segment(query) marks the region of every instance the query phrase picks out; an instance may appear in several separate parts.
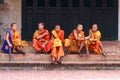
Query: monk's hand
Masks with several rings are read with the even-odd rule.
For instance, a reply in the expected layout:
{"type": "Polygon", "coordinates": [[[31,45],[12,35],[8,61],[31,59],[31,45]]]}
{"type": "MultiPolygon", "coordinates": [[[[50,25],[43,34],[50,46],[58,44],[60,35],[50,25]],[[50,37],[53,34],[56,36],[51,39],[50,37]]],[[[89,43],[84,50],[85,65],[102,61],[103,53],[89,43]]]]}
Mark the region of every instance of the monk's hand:
{"type": "Polygon", "coordinates": [[[84,41],[85,40],[88,40],[89,38],[90,37],[85,37],[84,41]]]}
{"type": "Polygon", "coordinates": [[[88,39],[92,42],[94,40],[92,39],[88,39]]]}
{"type": "Polygon", "coordinates": [[[42,37],[40,36],[39,36],[35,38],[39,39],[38,40],[42,37]]]}
{"type": "Polygon", "coordinates": [[[44,49],[45,48],[45,44],[44,43],[41,47],[44,49]]]}
{"type": "Polygon", "coordinates": [[[12,48],[12,44],[9,43],[9,47],[12,48]]]}

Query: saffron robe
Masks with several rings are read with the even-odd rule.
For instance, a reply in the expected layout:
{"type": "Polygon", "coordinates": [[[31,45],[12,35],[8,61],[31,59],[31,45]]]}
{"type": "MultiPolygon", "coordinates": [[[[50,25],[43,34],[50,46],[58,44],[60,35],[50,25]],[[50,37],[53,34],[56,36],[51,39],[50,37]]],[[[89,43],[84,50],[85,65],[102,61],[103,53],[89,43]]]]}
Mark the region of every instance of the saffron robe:
{"type": "Polygon", "coordinates": [[[61,30],[57,33],[54,29],[52,32],[52,38],[53,36],[52,40],[53,46],[52,45],[52,50],[50,56],[55,57],[57,59],[64,56],[64,53],[63,46],[65,42],[64,41],[64,32],[65,31],[61,30]]]}
{"type": "Polygon", "coordinates": [[[89,44],[89,51],[90,49],[93,53],[97,54],[101,54],[102,53],[102,49],[100,47],[100,41],[101,37],[101,33],[98,29],[96,32],[94,32],[90,29],[89,33],[90,37],[90,39],[96,40],[97,41],[92,41],[88,40],[87,44],[89,44]]]}
{"type": "Polygon", "coordinates": [[[65,40],[65,46],[68,47],[68,51],[71,52],[78,52],[80,46],[82,41],[84,40],[76,40],[75,34],[78,38],[84,38],[85,36],[84,37],[84,32],[82,31],[75,30],[67,37],[69,38],[65,40]],[[76,31],[76,34],[73,32],[76,31]]]}
{"type": "Polygon", "coordinates": [[[50,51],[52,47],[50,46],[52,46],[52,42],[50,40],[50,34],[48,33],[49,34],[42,37],[42,38],[38,40],[37,37],[41,35],[42,35],[48,31],[48,30],[45,29],[41,31],[37,30],[35,32],[33,36],[33,47],[37,50],[43,52],[49,52],[50,51]],[[46,42],[47,40],[47,42],[44,49],[43,50],[42,45],[46,42]]]}

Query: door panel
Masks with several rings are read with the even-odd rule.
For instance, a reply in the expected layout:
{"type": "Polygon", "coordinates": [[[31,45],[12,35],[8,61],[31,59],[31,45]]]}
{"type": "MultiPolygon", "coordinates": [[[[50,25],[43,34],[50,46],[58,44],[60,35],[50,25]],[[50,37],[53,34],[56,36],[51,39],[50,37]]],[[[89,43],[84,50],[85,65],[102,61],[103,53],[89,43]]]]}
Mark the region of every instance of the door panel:
{"type": "Polygon", "coordinates": [[[65,32],[65,36],[66,38],[75,27],[76,29],[77,24],[81,23],[82,24],[84,25],[84,29],[86,37],[88,34],[88,32],[91,27],[92,24],[97,23],[102,34],[102,40],[117,40],[118,38],[118,4],[118,0],[22,0],[22,21],[22,26],[23,24],[22,31],[22,38],[26,40],[32,40],[32,35],[37,28],[39,22],[43,22],[45,23],[45,27],[50,31],[53,29],[56,24],[60,24],[63,30],[64,28],[65,32]]]}

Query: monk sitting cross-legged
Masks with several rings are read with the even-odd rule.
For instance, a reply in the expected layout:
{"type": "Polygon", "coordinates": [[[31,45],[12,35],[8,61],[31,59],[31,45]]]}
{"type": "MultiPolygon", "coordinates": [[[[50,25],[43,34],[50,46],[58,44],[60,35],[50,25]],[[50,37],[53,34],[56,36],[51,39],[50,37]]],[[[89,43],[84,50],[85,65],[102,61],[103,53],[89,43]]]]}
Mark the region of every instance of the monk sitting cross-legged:
{"type": "Polygon", "coordinates": [[[103,54],[101,55],[106,56],[103,52],[103,48],[102,44],[100,40],[101,36],[101,33],[98,29],[98,25],[97,24],[93,24],[92,29],[90,29],[89,34],[89,38],[88,42],[89,46],[89,50],[93,52],[95,54],[103,54]]]}
{"type": "Polygon", "coordinates": [[[73,32],[67,37],[69,38],[65,40],[65,47],[69,48],[68,49],[68,52],[73,52],[81,54],[79,55],[82,56],[81,51],[84,46],[86,47],[87,55],[89,55],[89,53],[88,46],[85,44],[87,37],[85,37],[83,30],[82,32],[83,28],[83,25],[82,24],[78,24],[77,28],[73,30],[73,32]]]}
{"type": "Polygon", "coordinates": [[[42,51],[42,53],[46,53],[50,51],[52,43],[51,42],[49,39],[50,39],[50,35],[48,31],[49,30],[44,29],[44,23],[39,23],[38,26],[38,30],[36,30],[33,36],[33,47],[37,50],[36,54],[40,54],[42,51]]]}
{"type": "Polygon", "coordinates": [[[51,54],[50,54],[52,58],[52,64],[57,64],[55,63],[60,64],[61,64],[60,58],[64,56],[63,43],[64,45],[64,32],[65,31],[61,30],[60,25],[56,25],[54,30],[52,32],[52,38],[53,44],[52,48],[53,46],[52,50],[51,54]]]}

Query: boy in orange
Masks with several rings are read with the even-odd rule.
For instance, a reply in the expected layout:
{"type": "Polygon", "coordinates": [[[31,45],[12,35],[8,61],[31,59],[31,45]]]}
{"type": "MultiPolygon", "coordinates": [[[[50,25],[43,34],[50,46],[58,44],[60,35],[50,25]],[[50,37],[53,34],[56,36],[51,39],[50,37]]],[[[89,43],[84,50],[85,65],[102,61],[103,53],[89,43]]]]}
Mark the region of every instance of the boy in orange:
{"type": "Polygon", "coordinates": [[[46,53],[50,51],[51,47],[51,44],[52,46],[50,39],[49,41],[50,37],[50,34],[47,29],[44,28],[44,23],[39,23],[38,26],[38,30],[36,30],[33,36],[33,47],[37,50],[36,54],[40,54],[41,52],[45,52],[46,53]]]}
{"type": "Polygon", "coordinates": [[[53,46],[52,50],[51,54],[50,54],[52,58],[52,64],[58,63],[56,64],[61,64],[60,58],[64,56],[64,52],[63,48],[64,42],[64,31],[62,30],[61,29],[60,25],[56,25],[54,30],[52,32],[52,40],[53,44],[52,48],[53,46]]]}
{"type": "Polygon", "coordinates": [[[82,24],[78,24],[77,28],[73,30],[73,32],[67,37],[69,38],[65,40],[65,47],[69,48],[70,53],[71,52],[75,52],[80,54],[80,56],[82,56],[81,51],[84,46],[86,47],[87,55],[89,55],[89,52],[88,47],[85,43],[86,41],[85,40],[87,39],[84,34],[83,29],[83,25],[82,24]]]}
{"type": "Polygon", "coordinates": [[[100,42],[101,37],[101,33],[98,29],[98,25],[97,24],[93,24],[92,29],[90,29],[89,34],[89,38],[88,42],[89,46],[89,50],[90,50],[95,54],[103,54],[101,55],[106,56],[103,52],[103,47],[101,41],[100,42]]]}

